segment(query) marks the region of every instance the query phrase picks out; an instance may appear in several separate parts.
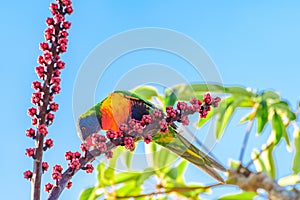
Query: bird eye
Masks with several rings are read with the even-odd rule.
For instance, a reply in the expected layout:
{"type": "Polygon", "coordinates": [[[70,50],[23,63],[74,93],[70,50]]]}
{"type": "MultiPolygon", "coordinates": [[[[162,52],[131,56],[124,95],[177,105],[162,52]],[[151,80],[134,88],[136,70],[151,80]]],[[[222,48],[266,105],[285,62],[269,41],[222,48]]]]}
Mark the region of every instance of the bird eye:
{"type": "Polygon", "coordinates": [[[86,130],[86,127],[83,127],[81,128],[83,132],[84,131],[86,130]]]}

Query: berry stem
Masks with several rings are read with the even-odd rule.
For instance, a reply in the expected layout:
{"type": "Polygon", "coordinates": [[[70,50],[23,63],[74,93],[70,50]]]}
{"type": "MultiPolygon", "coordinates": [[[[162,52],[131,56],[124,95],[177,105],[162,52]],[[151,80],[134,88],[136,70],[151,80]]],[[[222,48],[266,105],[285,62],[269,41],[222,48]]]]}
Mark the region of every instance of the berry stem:
{"type": "MultiPolygon", "coordinates": [[[[45,136],[42,134],[38,132],[35,141],[36,150],[35,153],[34,165],[32,181],[32,186],[31,199],[34,200],[39,200],[40,198],[41,187],[42,167],[43,152],[44,150],[43,145],[45,136]]],[[[40,117],[38,121],[38,125],[45,124],[46,120],[47,108],[49,104],[49,99],[51,95],[50,90],[50,82],[52,78],[53,74],[55,60],[49,65],[47,65],[47,75],[43,85],[42,93],[44,94],[43,96],[42,103],[39,107],[40,113],[40,117]]],[[[52,41],[51,51],[54,60],[57,55],[57,43],[59,31],[59,24],[58,24],[54,26],[55,28],[55,39],[56,40],[52,41]]]]}

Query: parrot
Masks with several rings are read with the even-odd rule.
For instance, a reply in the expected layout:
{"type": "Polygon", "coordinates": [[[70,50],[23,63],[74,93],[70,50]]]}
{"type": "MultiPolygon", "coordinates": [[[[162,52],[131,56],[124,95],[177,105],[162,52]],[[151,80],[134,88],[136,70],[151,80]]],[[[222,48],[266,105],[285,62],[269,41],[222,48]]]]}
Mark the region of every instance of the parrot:
{"type": "MultiPolygon", "coordinates": [[[[78,135],[83,142],[90,136],[95,133],[97,133],[101,130],[107,131],[108,130],[118,131],[120,124],[125,123],[130,119],[141,120],[143,115],[148,115],[152,110],[158,109],[155,105],[139,96],[129,91],[114,91],[101,101],[79,116],[77,124],[78,135]]],[[[215,169],[225,172],[227,170],[220,163],[196,147],[179,133],[175,124],[168,125],[168,133],[160,134],[154,134],[151,141],[169,150],[182,158],[187,160],[219,182],[221,183],[225,183],[223,179],[215,169]]]]}

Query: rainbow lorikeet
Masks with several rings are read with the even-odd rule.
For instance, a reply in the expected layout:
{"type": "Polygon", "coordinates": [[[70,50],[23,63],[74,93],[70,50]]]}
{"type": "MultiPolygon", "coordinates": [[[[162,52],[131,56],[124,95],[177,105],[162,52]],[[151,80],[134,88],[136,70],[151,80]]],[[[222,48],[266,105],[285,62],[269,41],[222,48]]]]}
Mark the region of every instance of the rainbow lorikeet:
{"type": "MultiPolygon", "coordinates": [[[[81,139],[85,140],[94,133],[97,133],[101,130],[109,130],[118,131],[120,124],[127,123],[129,119],[142,120],[143,115],[147,115],[157,109],[152,103],[128,91],[116,91],[81,115],[78,120],[78,134],[81,139]]],[[[176,129],[176,125],[174,124],[168,125],[168,132],[163,134],[157,129],[157,134],[153,134],[152,141],[166,148],[181,157],[187,160],[220,182],[224,183],[223,178],[219,175],[215,169],[226,171],[224,167],[208,155],[197,148],[181,135],[176,129]]]]}

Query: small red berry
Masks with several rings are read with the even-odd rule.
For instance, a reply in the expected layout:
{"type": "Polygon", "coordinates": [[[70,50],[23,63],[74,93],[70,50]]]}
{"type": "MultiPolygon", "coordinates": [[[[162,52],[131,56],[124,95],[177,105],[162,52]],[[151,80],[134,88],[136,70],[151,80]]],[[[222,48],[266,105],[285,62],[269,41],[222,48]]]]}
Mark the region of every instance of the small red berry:
{"type": "Polygon", "coordinates": [[[124,140],[124,144],[126,149],[131,150],[131,151],[135,149],[135,145],[134,141],[132,137],[125,137],[124,140]]]}
{"type": "Polygon", "coordinates": [[[81,157],[81,154],[78,152],[74,152],[73,154],[73,158],[77,158],[77,159],[81,157]]]}
{"type": "Polygon", "coordinates": [[[40,55],[38,58],[38,62],[37,60],[38,64],[44,65],[45,63],[44,57],[40,55]]]}
{"type": "Polygon", "coordinates": [[[37,113],[37,109],[33,107],[31,107],[30,109],[29,107],[27,114],[28,112],[28,115],[32,117],[36,115],[37,113]]]}
{"type": "Polygon", "coordinates": [[[27,129],[26,132],[26,136],[31,137],[31,138],[35,137],[35,130],[31,128],[29,129],[27,129]]]}
{"type": "Polygon", "coordinates": [[[123,123],[121,125],[120,123],[119,130],[122,131],[127,132],[129,129],[127,124],[123,123]]]}
{"type": "Polygon", "coordinates": [[[42,169],[43,171],[47,171],[49,167],[48,163],[46,162],[42,162],[42,169]]]}
{"type": "Polygon", "coordinates": [[[213,100],[213,99],[209,93],[208,93],[204,95],[204,97],[203,101],[207,104],[211,105],[211,104],[213,100]]]}
{"type": "Polygon", "coordinates": [[[38,126],[38,133],[44,135],[45,137],[48,133],[48,131],[45,125],[43,124],[42,124],[38,126]]]}
{"type": "Polygon", "coordinates": [[[50,64],[51,64],[53,58],[52,53],[48,52],[45,52],[43,56],[44,58],[44,62],[49,65],[50,64]]]}
{"type": "Polygon", "coordinates": [[[53,186],[54,185],[50,183],[46,183],[48,184],[45,184],[45,191],[48,193],[52,190],[53,186]]]}
{"type": "Polygon", "coordinates": [[[67,49],[67,45],[65,44],[60,44],[58,48],[60,52],[61,53],[65,53],[67,49]]]}
{"type": "Polygon", "coordinates": [[[180,110],[184,111],[188,109],[188,106],[186,102],[178,102],[177,105],[177,109],[180,110]]]}
{"type": "Polygon", "coordinates": [[[46,42],[41,42],[40,45],[40,50],[43,51],[49,50],[49,44],[46,42]]]}
{"type": "Polygon", "coordinates": [[[69,181],[66,186],[67,189],[70,189],[72,187],[72,183],[73,182],[69,181]]]}
{"type": "Polygon", "coordinates": [[[86,164],[86,173],[92,173],[94,169],[93,165],[91,164],[86,164]]]}
{"type": "Polygon", "coordinates": [[[56,112],[58,110],[58,106],[60,106],[56,103],[54,102],[49,105],[51,106],[49,106],[51,111],[56,112]]]}
{"type": "Polygon", "coordinates": [[[25,152],[25,154],[29,157],[30,157],[34,156],[35,150],[35,148],[27,148],[25,152]]]}
{"type": "Polygon", "coordinates": [[[60,23],[64,21],[65,19],[65,17],[61,14],[55,14],[53,18],[55,23],[60,23]]]}
{"type": "Polygon", "coordinates": [[[51,12],[53,15],[57,13],[58,11],[58,4],[54,3],[51,3],[49,8],[51,12]]]}
{"type": "Polygon", "coordinates": [[[65,29],[69,29],[71,26],[71,22],[66,21],[65,22],[64,21],[62,25],[65,29]]]}
{"type": "Polygon", "coordinates": [[[53,167],[53,171],[56,171],[61,173],[63,169],[60,165],[56,165],[53,167]]]}
{"type": "Polygon", "coordinates": [[[53,71],[53,76],[55,77],[59,77],[61,73],[59,70],[60,69],[57,69],[53,71]]]}
{"type": "Polygon", "coordinates": [[[65,153],[65,159],[68,160],[72,160],[73,156],[73,153],[70,151],[69,151],[65,153]]]}
{"type": "Polygon", "coordinates": [[[47,18],[46,21],[46,23],[48,26],[53,25],[54,20],[52,19],[54,18],[47,18]]]}
{"type": "Polygon", "coordinates": [[[46,116],[46,118],[49,122],[53,122],[54,118],[54,114],[50,113],[49,112],[46,116]]]}
{"type": "Polygon", "coordinates": [[[35,68],[37,74],[39,78],[43,78],[46,72],[45,73],[45,69],[44,66],[37,66],[36,69],[35,68]]]}
{"type": "Polygon", "coordinates": [[[32,124],[34,127],[37,123],[37,118],[34,117],[32,120],[32,124]]]}
{"type": "Polygon", "coordinates": [[[60,30],[60,36],[65,38],[69,35],[67,31],[66,30],[62,30],[61,32],[60,30]]]}
{"type": "Polygon", "coordinates": [[[168,124],[165,119],[161,119],[163,120],[159,121],[160,130],[162,133],[166,133],[168,130],[168,124]]]}
{"type": "Polygon", "coordinates": [[[56,85],[54,85],[51,87],[51,92],[52,90],[53,94],[59,94],[60,90],[61,90],[60,86],[56,85]]]}
{"type": "Polygon", "coordinates": [[[42,95],[40,92],[36,92],[32,94],[32,98],[31,99],[33,104],[38,105],[39,105],[40,101],[41,101],[42,95]]]}
{"type": "Polygon", "coordinates": [[[50,83],[52,84],[59,85],[61,81],[62,80],[58,77],[54,77],[52,78],[50,83]]]}
{"type": "Polygon", "coordinates": [[[75,169],[79,169],[81,165],[78,159],[75,159],[71,161],[68,165],[68,167],[75,169]]]}
{"type": "Polygon", "coordinates": [[[62,177],[60,172],[58,172],[56,171],[52,173],[52,179],[56,181],[62,180],[61,179],[62,177]]]}
{"type": "Polygon", "coordinates": [[[146,144],[150,144],[148,143],[152,142],[152,136],[150,134],[146,134],[144,137],[144,141],[146,144]]]}
{"type": "Polygon", "coordinates": [[[49,148],[53,147],[54,144],[52,139],[47,139],[44,143],[45,147],[51,149],[49,148]]]}
{"type": "Polygon", "coordinates": [[[183,117],[182,115],[181,122],[183,126],[185,126],[189,125],[189,120],[187,116],[185,114],[183,117]]]}
{"type": "Polygon", "coordinates": [[[72,15],[73,10],[72,6],[68,6],[65,8],[65,12],[70,15],[71,13],[72,15]]]}
{"type": "Polygon", "coordinates": [[[66,6],[71,6],[72,5],[72,1],[70,0],[62,0],[63,5],[66,6]]]}
{"type": "Polygon", "coordinates": [[[32,84],[32,88],[36,90],[41,90],[42,89],[42,85],[41,82],[37,81],[34,81],[32,84]]]}
{"type": "Polygon", "coordinates": [[[57,61],[56,65],[59,70],[61,70],[65,68],[65,63],[62,61],[57,61]]]}
{"type": "Polygon", "coordinates": [[[151,123],[151,116],[149,115],[143,115],[142,119],[141,120],[141,124],[143,125],[147,125],[151,123]]]}
{"type": "Polygon", "coordinates": [[[112,158],[113,154],[112,150],[107,151],[105,153],[105,157],[108,159],[112,158]]]}
{"type": "Polygon", "coordinates": [[[173,106],[167,106],[166,108],[166,112],[168,116],[168,117],[173,118],[175,118],[176,117],[178,113],[177,110],[174,109],[173,106]]]}
{"type": "Polygon", "coordinates": [[[84,152],[89,150],[90,149],[90,145],[89,145],[86,143],[82,143],[80,146],[81,150],[84,152]]]}
{"type": "Polygon", "coordinates": [[[107,147],[105,142],[100,142],[96,144],[96,147],[99,151],[104,152],[107,150],[107,147]]]}
{"type": "Polygon", "coordinates": [[[30,170],[28,170],[23,173],[25,179],[31,179],[33,174],[30,170]]]}

